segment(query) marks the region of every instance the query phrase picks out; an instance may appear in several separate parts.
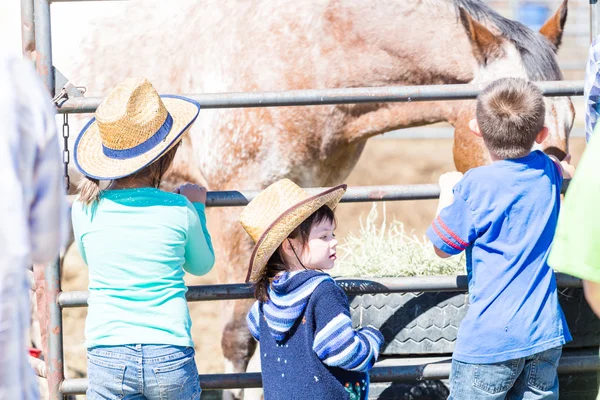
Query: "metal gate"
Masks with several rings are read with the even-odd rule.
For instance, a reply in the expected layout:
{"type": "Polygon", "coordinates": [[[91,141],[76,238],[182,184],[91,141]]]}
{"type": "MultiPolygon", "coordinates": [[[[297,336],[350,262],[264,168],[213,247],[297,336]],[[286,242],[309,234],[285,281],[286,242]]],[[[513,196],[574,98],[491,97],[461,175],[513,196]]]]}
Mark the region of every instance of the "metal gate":
{"type": "MultiPolygon", "coordinates": [[[[444,85],[283,91],[279,92],[228,93],[185,95],[198,101],[203,108],[226,108],[321,105],[360,103],[453,100],[474,99],[485,85],[462,84],[458,85],[444,85]]],[[[67,394],[84,394],[87,387],[87,379],[64,379],[64,369],[62,309],[69,307],[87,307],[88,292],[61,292],[61,265],[57,262],[45,269],[45,278],[49,310],[47,374],[51,400],[60,400],[67,394]]],[[[52,62],[50,19],[50,6],[52,2],[97,1],[104,0],[21,0],[23,53],[27,58],[35,49],[37,70],[53,96],[64,89],[64,78],[56,75],[52,62]]],[[[339,283],[347,293],[356,295],[382,293],[467,291],[467,278],[462,276],[416,277],[381,279],[339,279],[339,283]]],[[[349,188],[341,202],[361,202],[432,199],[439,197],[439,186],[434,184],[415,185],[367,186],[349,188]]],[[[450,363],[441,363],[396,367],[375,367],[370,374],[372,382],[393,382],[449,378],[450,363]]],[[[247,284],[189,286],[187,294],[187,301],[201,301],[243,299],[252,297],[251,287],[247,284]]],[[[202,390],[261,387],[261,378],[259,372],[238,374],[218,374],[200,375],[202,390]]],[[[223,191],[208,193],[207,207],[243,206],[256,196],[256,191],[223,191]]],[[[597,356],[575,356],[561,358],[559,373],[574,373],[600,370],[600,362],[597,356]]],[[[578,81],[536,82],[546,96],[583,96],[583,81],[578,81]]],[[[87,113],[95,111],[102,98],[71,97],[64,100],[58,109],[59,113],[87,113]]],[[[592,35],[598,34],[598,17],[600,10],[596,0],[590,0],[592,35]]],[[[560,287],[581,287],[581,280],[559,274],[557,280],[560,287]]],[[[310,192],[322,190],[318,188],[306,189],[310,192]]]]}

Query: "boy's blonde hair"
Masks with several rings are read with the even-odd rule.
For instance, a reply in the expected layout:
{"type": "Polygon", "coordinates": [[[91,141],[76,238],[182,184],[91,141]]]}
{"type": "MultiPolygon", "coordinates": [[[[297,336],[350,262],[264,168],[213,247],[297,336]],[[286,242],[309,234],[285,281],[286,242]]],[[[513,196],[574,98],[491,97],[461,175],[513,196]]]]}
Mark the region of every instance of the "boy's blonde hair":
{"type": "Polygon", "coordinates": [[[520,78],[502,78],[491,83],[481,92],[477,99],[476,112],[476,117],[485,145],[490,152],[503,159],[518,158],[527,155],[531,150],[537,135],[544,128],[545,112],[545,105],[541,90],[532,83],[520,78]]]}

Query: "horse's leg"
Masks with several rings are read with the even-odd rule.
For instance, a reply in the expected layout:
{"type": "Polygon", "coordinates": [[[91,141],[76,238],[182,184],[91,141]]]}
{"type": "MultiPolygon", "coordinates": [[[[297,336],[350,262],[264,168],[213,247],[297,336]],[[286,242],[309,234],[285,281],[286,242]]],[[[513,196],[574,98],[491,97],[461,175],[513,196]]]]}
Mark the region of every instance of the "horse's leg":
{"type": "MultiPolygon", "coordinates": [[[[260,344],[258,343],[253,355],[250,360],[247,368],[247,372],[252,373],[261,373],[260,354],[260,344]]],[[[244,400],[263,400],[263,392],[262,388],[258,389],[246,389],[244,392],[244,400]]]]}
{"type": "MultiPolygon", "coordinates": [[[[225,373],[242,373],[246,372],[249,361],[257,346],[257,343],[251,335],[246,324],[246,315],[253,301],[246,300],[239,300],[234,303],[233,307],[228,307],[230,311],[227,322],[224,328],[221,344],[225,361],[225,373]]],[[[232,389],[223,393],[223,399],[231,400],[244,398],[242,389],[232,389]]]]}
{"type": "MultiPolygon", "coordinates": [[[[238,218],[241,208],[218,208],[210,210],[208,217],[218,262],[217,266],[221,283],[241,283],[245,281],[249,259],[252,247],[252,242],[239,223],[238,218]]],[[[224,328],[221,342],[223,354],[225,361],[225,373],[245,373],[249,361],[256,348],[256,342],[249,332],[246,323],[246,316],[253,300],[243,300],[227,301],[223,312],[224,328]]],[[[243,399],[243,391],[239,389],[234,389],[224,392],[223,399],[243,399]]]]}

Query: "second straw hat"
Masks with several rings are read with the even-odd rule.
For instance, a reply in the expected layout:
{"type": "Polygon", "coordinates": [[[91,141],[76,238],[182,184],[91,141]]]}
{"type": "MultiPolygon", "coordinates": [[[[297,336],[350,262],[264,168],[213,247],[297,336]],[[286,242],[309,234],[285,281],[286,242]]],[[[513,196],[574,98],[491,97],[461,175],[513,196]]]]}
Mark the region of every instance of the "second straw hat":
{"type": "Polygon", "coordinates": [[[240,216],[240,223],[256,244],[251,255],[248,274],[246,281],[256,282],[262,275],[269,259],[285,239],[290,235],[293,230],[325,204],[334,210],[346,191],[346,184],[339,185],[312,196],[289,179],[282,179],[269,186],[252,200],[244,209],[240,216]]]}

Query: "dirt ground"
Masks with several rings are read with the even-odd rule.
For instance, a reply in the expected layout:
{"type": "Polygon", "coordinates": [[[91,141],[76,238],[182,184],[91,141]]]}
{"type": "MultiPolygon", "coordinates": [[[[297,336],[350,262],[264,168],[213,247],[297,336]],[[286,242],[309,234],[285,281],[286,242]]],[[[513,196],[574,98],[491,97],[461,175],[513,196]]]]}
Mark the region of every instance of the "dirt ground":
{"type": "MultiPolygon", "coordinates": [[[[372,139],[368,143],[357,166],[346,182],[351,186],[432,183],[436,183],[440,174],[454,169],[452,159],[452,141],[448,139],[372,139]]],[[[194,326],[192,332],[197,354],[196,360],[200,374],[223,372],[223,358],[220,346],[221,328],[220,316],[222,307],[219,302],[196,302],[189,305],[194,326]]],[[[64,348],[69,378],[85,377],[86,363],[84,343],[84,326],[87,308],[77,308],[64,310],[64,348]]],[[[437,200],[418,200],[420,201],[387,202],[387,216],[404,222],[407,229],[423,235],[434,214],[437,200]]],[[[67,255],[64,271],[63,290],[87,290],[87,271],[75,249],[73,247],[67,255]]],[[[371,203],[355,203],[353,204],[341,204],[338,209],[338,237],[342,240],[349,232],[359,230],[359,216],[367,214],[371,207],[371,203]]],[[[576,165],[585,146],[584,138],[572,138],[571,143],[572,162],[576,165]]],[[[217,283],[217,274],[215,270],[206,276],[194,279],[193,284],[208,284],[217,283]]]]}

